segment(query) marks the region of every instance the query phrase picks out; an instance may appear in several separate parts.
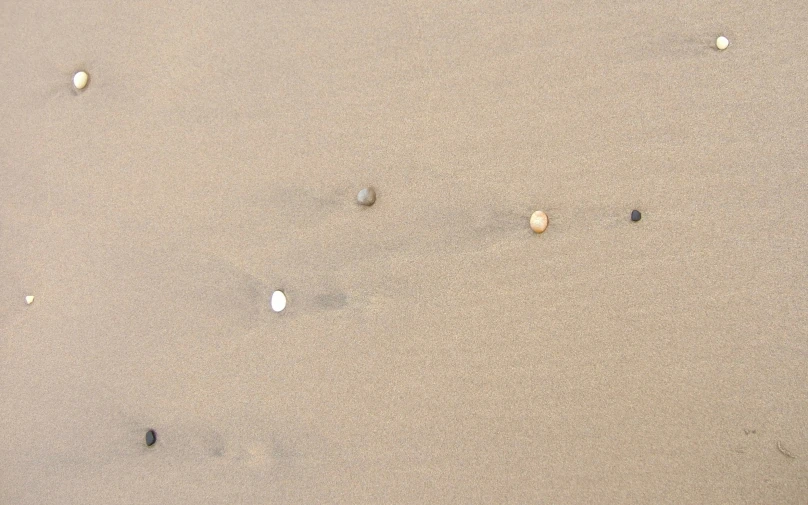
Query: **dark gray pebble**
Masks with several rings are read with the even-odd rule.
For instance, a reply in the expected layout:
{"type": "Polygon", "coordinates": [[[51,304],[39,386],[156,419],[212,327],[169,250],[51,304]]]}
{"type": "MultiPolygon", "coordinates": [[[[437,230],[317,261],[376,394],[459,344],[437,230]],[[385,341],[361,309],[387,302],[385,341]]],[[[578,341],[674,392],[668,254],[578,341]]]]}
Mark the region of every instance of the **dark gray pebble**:
{"type": "Polygon", "coordinates": [[[640,221],[641,217],[642,217],[641,212],[637,210],[633,210],[631,213],[631,221],[635,222],[640,221]]]}
{"type": "Polygon", "coordinates": [[[156,434],[154,430],[148,430],[146,434],[146,444],[147,446],[151,446],[155,444],[157,439],[156,434]]]}

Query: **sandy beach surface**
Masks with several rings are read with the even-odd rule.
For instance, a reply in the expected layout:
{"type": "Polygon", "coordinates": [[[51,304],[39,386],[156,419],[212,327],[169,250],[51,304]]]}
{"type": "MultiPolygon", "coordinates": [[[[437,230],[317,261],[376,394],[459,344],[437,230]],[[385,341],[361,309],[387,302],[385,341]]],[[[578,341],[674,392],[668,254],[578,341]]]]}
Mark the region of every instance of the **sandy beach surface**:
{"type": "Polygon", "coordinates": [[[805,504],[808,499],[808,80],[808,5],[801,2],[594,2],[471,1],[69,2],[11,0],[0,3],[0,426],[0,504],[428,504],[432,503],[805,504]],[[542,235],[530,231],[529,218],[535,210],[545,211],[550,224],[542,235]],[[378,194],[374,206],[357,205],[357,192],[370,185],[378,194]],[[286,293],[287,308],[275,314],[268,301],[276,289],[286,293]],[[83,69],[90,77],[83,91],[73,88],[73,75],[83,69]],[[731,43],[723,52],[714,47],[720,34],[731,43]],[[151,448],[144,441],[149,428],[158,436],[151,448]]]}

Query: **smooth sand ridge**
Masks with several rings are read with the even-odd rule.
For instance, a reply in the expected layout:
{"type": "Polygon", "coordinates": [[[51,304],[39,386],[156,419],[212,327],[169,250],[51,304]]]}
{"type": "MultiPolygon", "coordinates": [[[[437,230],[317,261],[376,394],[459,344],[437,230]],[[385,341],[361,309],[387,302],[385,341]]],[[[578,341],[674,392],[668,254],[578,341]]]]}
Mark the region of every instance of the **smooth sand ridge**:
{"type": "Polygon", "coordinates": [[[717,2],[544,3],[497,0],[471,4],[425,1],[181,2],[109,4],[7,3],[0,10],[0,58],[3,62],[0,167],[0,399],[0,504],[593,503],[803,503],[808,495],[806,227],[806,95],[808,7],[802,3],[717,2]],[[529,217],[540,209],[549,219],[543,234],[532,232],[529,217]],[[287,304],[277,313],[269,302],[278,290],[287,304]]]}

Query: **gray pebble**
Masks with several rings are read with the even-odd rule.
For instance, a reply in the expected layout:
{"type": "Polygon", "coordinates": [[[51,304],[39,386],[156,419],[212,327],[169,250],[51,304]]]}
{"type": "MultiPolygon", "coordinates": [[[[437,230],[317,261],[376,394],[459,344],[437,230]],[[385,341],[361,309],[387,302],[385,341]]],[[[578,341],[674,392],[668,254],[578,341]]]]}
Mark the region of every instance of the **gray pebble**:
{"type": "Polygon", "coordinates": [[[357,198],[357,202],[361,205],[367,206],[371,206],[375,203],[376,199],[376,194],[373,188],[364,188],[358,193],[357,198]]]}

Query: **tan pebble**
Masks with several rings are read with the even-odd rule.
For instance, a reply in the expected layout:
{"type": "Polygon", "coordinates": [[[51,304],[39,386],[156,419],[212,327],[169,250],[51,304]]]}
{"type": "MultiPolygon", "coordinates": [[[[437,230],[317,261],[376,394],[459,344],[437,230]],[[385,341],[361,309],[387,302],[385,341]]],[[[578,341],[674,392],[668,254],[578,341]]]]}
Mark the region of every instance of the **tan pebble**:
{"type": "Polygon", "coordinates": [[[79,71],[74,75],[73,79],[73,83],[76,89],[81,90],[85,88],[88,82],[89,77],[87,73],[83,71],[79,71]]]}
{"type": "Polygon", "coordinates": [[[34,296],[30,295],[29,295],[25,297],[26,304],[30,304],[29,305],[34,301],[34,296]]]}
{"type": "Polygon", "coordinates": [[[532,215],[530,219],[530,226],[532,230],[536,233],[543,233],[546,229],[549,223],[548,217],[544,212],[540,211],[535,211],[532,215]]]}

